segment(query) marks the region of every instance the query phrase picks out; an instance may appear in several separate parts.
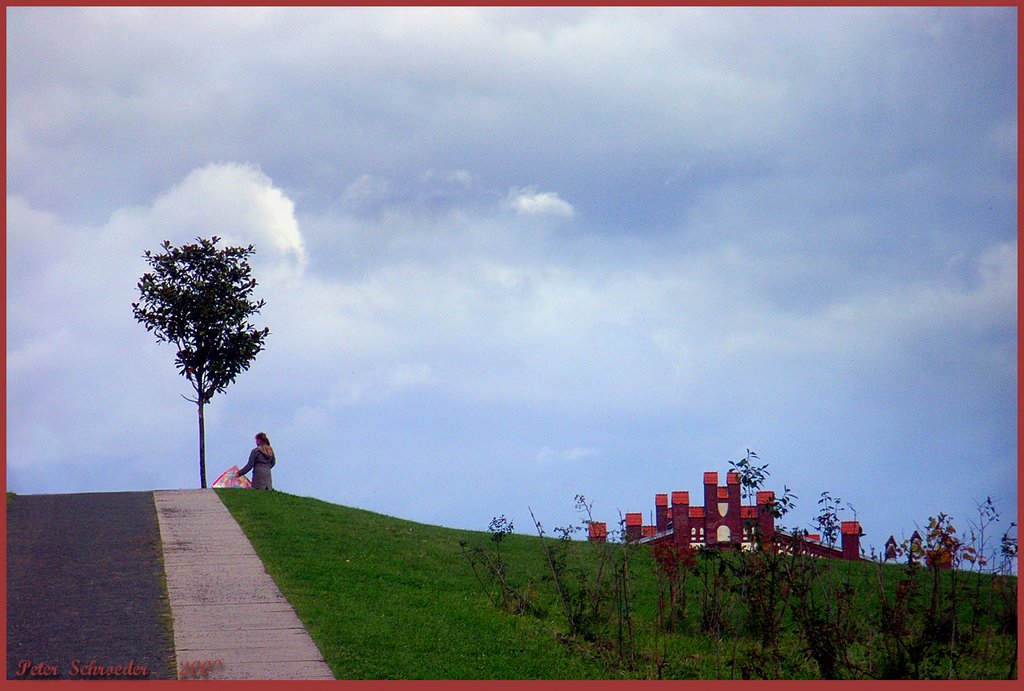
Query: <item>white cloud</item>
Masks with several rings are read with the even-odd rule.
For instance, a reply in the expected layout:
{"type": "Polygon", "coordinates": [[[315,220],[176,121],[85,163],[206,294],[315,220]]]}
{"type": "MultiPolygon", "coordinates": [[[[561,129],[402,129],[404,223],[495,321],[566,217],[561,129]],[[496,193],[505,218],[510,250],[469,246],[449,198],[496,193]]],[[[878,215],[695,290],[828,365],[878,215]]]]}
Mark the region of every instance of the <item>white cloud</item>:
{"type": "Polygon", "coordinates": [[[510,188],[505,201],[505,206],[517,214],[531,216],[552,216],[566,218],[571,218],[574,214],[574,209],[571,204],[561,199],[557,192],[548,192],[538,193],[533,186],[525,188],[510,188]]]}
{"type": "Polygon", "coordinates": [[[183,181],[156,199],[150,208],[132,211],[127,219],[115,216],[114,223],[123,222],[130,226],[136,223],[144,223],[148,233],[159,233],[177,243],[201,236],[217,235],[230,244],[255,245],[258,251],[253,265],[262,265],[278,274],[301,273],[308,262],[302,237],[295,215],[294,203],[257,166],[234,163],[212,163],[192,171],[183,181]]]}
{"type": "Polygon", "coordinates": [[[400,223],[359,224],[342,218],[332,222],[359,236],[358,253],[370,259],[360,272],[311,276],[273,295],[266,314],[290,360],[308,362],[317,375],[308,384],[317,391],[320,380],[333,381],[333,406],[387,398],[414,386],[470,400],[549,406],[565,410],[659,410],[669,406],[728,405],[729,389],[718,385],[722,377],[746,376],[813,380],[834,365],[891,361],[909,346],[954,323],[983,325],[1013,321],[1008,308],[1015,298],[1013,248],[994,249],[978,259],[978,280],[967,286],[948,284],[938,277],[927,283],[904,285],[886,283],[848,290],[798,309],[775,301],[772,289],[782,281],[811,281],[828,268],[799,257],[782,258],[729,247],[688,252],[639,252],[626,240],[607,238],[601,250],[569,262],[557,260],[560,237],[525,232],[514,222],[465,213],[458,218],[405,215],[400,223]]]}

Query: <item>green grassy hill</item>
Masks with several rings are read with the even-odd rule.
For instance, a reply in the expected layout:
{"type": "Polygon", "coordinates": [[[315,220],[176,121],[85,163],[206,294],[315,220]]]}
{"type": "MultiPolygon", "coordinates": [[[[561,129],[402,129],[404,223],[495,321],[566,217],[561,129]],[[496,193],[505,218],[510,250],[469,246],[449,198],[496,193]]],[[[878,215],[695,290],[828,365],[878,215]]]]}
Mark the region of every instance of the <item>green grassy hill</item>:
{"type": "MultiPolygon", "coordinates": [[[[748,585],[715,585],[736,567],[729,559],[700,561],[686,577],[686,613],[669,635],[659,625],[657,566],[649,548],[634,549],[627,558],[631,599],[605,605],[610,617],[595,638],[571,634],[540,538],[511,534],[500,543],[508,578],[529,603],[529,613],[513,615],[493,605],[459,544],[493,550],[492,534],[430,526],[279,492],[217,491],[241,526],[284,594],[288,597],[338,679],[578,679],[607,678],[740,678],[745,675],[784,678],[820,678],[812,647],[796,632],[792,608],[781,607],[781,645],[766,647],[745,606],[748,585]],[[714,608],[716,598],[723,624],[719,638],[705,633],[700,617],[714,608]]],[[[982,625],[968,632],[969,602],[960,603],[964,621],[957,642],[955,675],[964,678],[1005,678],[1016,655],[1016,636],[998,632],[1016,625],[1014,598],[1012,625],[986,611],[982,625]]],[[[855,585],[858,593],[846,606],[858,609],[849,620],[877,621],[879,577],[894,588],[902,569],[831,561],[827,577],[855,585]]],[[[882,637],[861,636],[848,650],[846,676],[915,675],[948,676],[942,651],[908,650],[910,658],[926,656],[928,667],[884,668],[872,646],[887,645],[882,637]]],[[[563,544],[567,579],[577,586],[596,578],[601,549],[623,551],[620,545],[597,546],[578,542],[563,544]]],[[[992,578],[961,573],[963,586],[991,598],[992,578]]],[[[772,591],[786,592],[780,581],[772,591]]],[[[487,573],[483,581],[494,587],[487,573]]]]}
{"type": "MultiPolygon", "coordinates": [[[[461,679],[588,678],[601,675],[601,669],[581,663],[555,642],[556,627],[541,619],[510,616],[491,607],[462,555],[458,541],[486,539],[486,535],[424,525],[279,492],[217,491],[250,540],[321,650],[337,679],[461,679]]],[[[537,561],[527,537],[512,536],[508,545],[516,557],[537,561]]]]}

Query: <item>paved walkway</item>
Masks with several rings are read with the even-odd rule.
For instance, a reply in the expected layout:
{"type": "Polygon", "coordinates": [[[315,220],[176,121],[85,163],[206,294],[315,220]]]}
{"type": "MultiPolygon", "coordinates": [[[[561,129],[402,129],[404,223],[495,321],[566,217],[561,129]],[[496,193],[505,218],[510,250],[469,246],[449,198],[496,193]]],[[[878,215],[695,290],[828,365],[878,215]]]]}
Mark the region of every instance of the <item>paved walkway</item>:
{"type": "Polygon", "coordinates": [[[295,613],[265,569],[243,532],[212,489],[155,491],[154,495],[162,541],[168,592],[174,623],[174,646],[181,679],[191,674],[212,679],[334,679],[329,668],[295,613]]]}

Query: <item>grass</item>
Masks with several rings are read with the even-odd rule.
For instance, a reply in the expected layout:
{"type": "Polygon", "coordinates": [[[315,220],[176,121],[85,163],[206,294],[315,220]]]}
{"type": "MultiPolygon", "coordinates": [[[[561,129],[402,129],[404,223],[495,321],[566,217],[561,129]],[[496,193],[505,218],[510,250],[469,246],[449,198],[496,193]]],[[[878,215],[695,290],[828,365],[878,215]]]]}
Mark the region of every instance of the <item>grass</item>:
{"type": "MultiPolygon", "coordinates": [[[[529,679],[590,678],[602,675],[600,665],[588,664],[553,643],[556,631],[551,623],[531,617],[513,617],[491,608],[461,554],[459,539],[478,539],[480,534],[434,527],[279,492],[217,490],[316,642],[337,679],[529,679]]],[[[513,535],[508,543],[515,557],[534,559],[528,538],[513,535]]]]}
{"type": "MultiPolygon", "coordinates": [[[[533,612],[518,617],[500,610],[491,603],[462,553],[460,542],[493,548],[490,533],[434,527],[281,492],[217,491],[316,642],[337,679],[541,679],[656,678],[659,659],[663,677],[686,679],[740,678],[751,671],[750,661],[763,653],[756,636],[735,629],[718,640],[700,632],[700,601],[703,595],[702,560],[687,581],[687,617],[671,636],[657,634],[658,593],[654,561],[648,548],[636,549],[631,559],[630,578],[634,592],[637,663],[629,668],[614,651],[614,626],[597,642],[570,637],[539,537],[511,534],[500,543],[511,580],[529,597],[533,612]]],[[[962,678],[1004,678],[1016,651],[1016,636],[992,633],[999,623],[985,619],[981,635],[966,635],[957,667],[962,678]]],[[[873,619],[879,605],[878,578],[893,586],[906,567],[833,561],[821,563],[822,576],[855,586],[854,611],[863,622],[873,619]]],[[[790,611],[785,617],[779,655],[753,666],[755,678],[769,668],[777,678],[819,679],[819,670],[797,634],[790,611]]],[[[583,542],[570,543],[570,559],[590,573],[601,548],[583,542]]],[[[960,572],[965,592],[991,591],[992,577],[960,572]]],[[[876,664],[873,650],[862,640],[850,648],[851,659],[868,667],[876,664]]],[[[725,594],[736,622],[739,598],[734,592],[725,594]]],[[[964,620],[971,618],[964,601],[964,620]]]]}

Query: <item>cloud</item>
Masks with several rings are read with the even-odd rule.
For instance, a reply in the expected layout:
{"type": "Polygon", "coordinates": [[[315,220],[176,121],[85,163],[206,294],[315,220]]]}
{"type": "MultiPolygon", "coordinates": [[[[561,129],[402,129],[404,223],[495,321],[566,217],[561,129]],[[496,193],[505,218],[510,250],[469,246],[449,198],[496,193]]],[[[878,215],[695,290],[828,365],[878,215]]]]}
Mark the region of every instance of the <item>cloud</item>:
{"type": "Polygon", "coordinates": [[[390,365],[382,365],[369,369],[337,377],[331,386],[329,395],[325,402],[327,409],[356,406],[368,403],[382,403],[391,400],[396,396],[412,391],[431,388],[441,382],[431,365],[423,363],[397,363],[390,365]]]}
{"type": "Polygon", "coordinates": [[[345,189],[342,195],[342,201],[348,204],[360,205],[373,202],[379,202],[388,198],[392,187],[388,180],[370,175],[364,174],[349,184],[345,189]]]}
{"type": "Polygon", "coordinates": [[[351,403],[402,392],[387,373],[395,366],[419,368],[418,388],[475,401],[554,407],[563,411],[692,409],[729,404],[729,388],[717,385],[722,376],[757,378],[761,389],[783,378],[809,386],[832,367],[868,366],[871,362],[893,363],[915,343],[927,342],[952,322],[980,333],[991,324],[1013,324],[1013,248],[993,248],[975,258],[975,281],[962,285],[941,275],[907,285],[891,281],[851,286],[803,305],[778,299],[780,283],[812,284],[842,266],[834,259],[770,253],[758,247],[741,250],[733,246],[667,253],[616,237],[589,243],[590,253],[567,261],[562,237],[526,232],[513,220],[503,221],[482,211],[438,216],[409,214],[365,224],[338,217],[315,222],[347,230],[333,236],[335,244],[352,237],[352,254],[372,258],[358,273],[315,274],[287,293],[279,293],[271,315],[280,332],[289,334],[291,358],[319,361],[318,379],[335,381],[331,400],[351,403]],[[313,313],[319,326],[315,332],[303,329],[313,313]]]}
{"type": "Polygon", "coordinates": [[[537,193],[533,187],[510,189],[505,201],[505,206],[517,214],[529,216],[552,216],[564,218],[571,218],[574,214],[573,206],[559,197],[558,193],[554,192],[537,193]]]}
{"type": "Polygon", "coordinates": [[[544,447],[537,453],[537,460],[541,462],[557,461],[568,462],[573,462],[596,456],[600,453],[597,449],[574,447],[564,449],[560,451],[556,451],[548,447],[544,447]]]}
{"type": "Polygon", "coordinates": [[[258,254],[254,262],[275,271],[301,273],[308,262],[301,233],[295,215],[294,203],[257,166],[237,163],[211,163],[193,171],[167,192],[159,196],[148,209],[134,210],[125,217],[116,215],[113,222],[131,225],[141,222],[150,231],[178,241],[199,236],[217,235],[229,244],[256,245],[258,254]]]}
{"type": "Polygon", "coordinates": [[[458,187],[465,190],[472,188],[476,181],[476,176],[468,170],[460,169],[444,172],[439,172],[432,170],[426,171],[420,178],[420,183],[424,184],[437,182],[458,187]]]}

